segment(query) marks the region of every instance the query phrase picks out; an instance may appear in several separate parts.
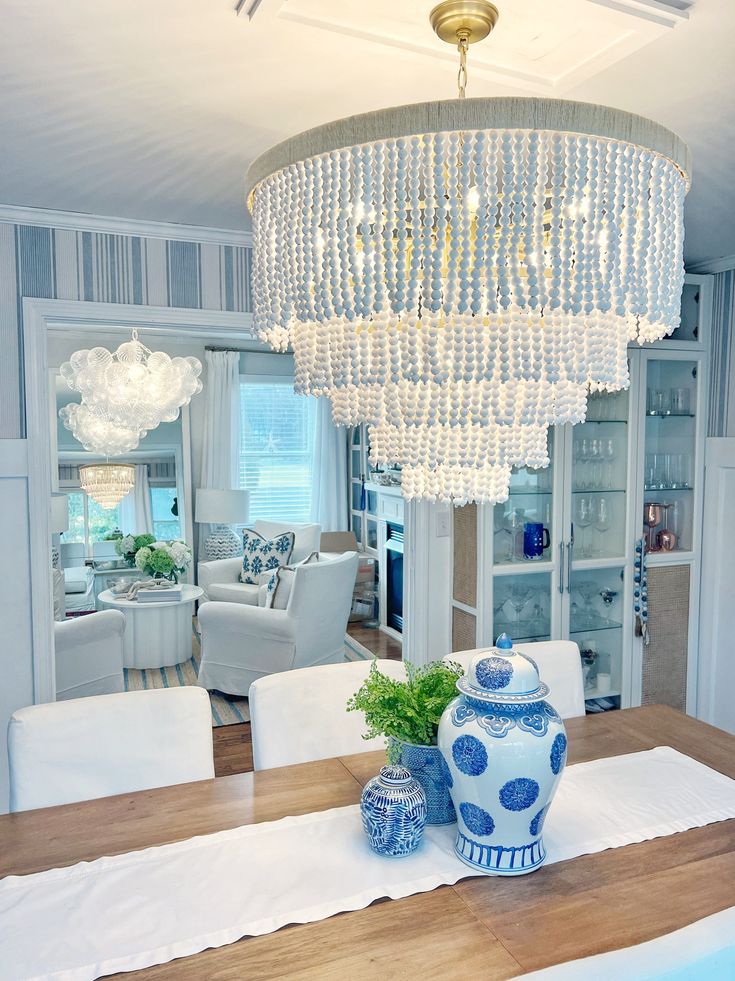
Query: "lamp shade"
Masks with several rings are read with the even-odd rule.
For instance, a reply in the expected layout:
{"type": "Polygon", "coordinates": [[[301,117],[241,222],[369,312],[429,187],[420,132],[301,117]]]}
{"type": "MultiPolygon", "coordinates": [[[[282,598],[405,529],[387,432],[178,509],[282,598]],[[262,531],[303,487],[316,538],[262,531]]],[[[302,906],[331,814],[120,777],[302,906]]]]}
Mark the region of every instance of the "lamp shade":
{"type": "Polygon", "coordinates": [[[199,523],[226,524],[241,524],[247,521],[249,509],[249,491],[245,490],[219,489],[197,489],[196,494],[195,520],[199,523]]]}
{"type": "Polygon", "coordinates": [[[69,525],[68,504],[68,495],[61,493],[55,493],[51,495],[50,511],[51,509],[51,530],[52,534],[61,534],[68,530],[69,525]]]}

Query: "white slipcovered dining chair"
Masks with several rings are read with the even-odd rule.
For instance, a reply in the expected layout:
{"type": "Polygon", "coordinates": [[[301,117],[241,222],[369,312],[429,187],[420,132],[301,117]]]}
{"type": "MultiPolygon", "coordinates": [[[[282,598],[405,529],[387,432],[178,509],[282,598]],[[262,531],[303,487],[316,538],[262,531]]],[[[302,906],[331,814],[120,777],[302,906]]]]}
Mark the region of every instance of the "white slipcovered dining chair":
{"type": "Polygon", "coordinates": [[[124,614],[115,610],[106,610],[54,624],[54,634],[56,674],[56,699],[61,700],[120,692],[124,691],[123,660],[123,637],[126,623],[124,614]]]}
{"type": "MultiPolygon", "coordinates": [[[[204,596],[200,601],[200,607],[207,601],[228,602],[256,606],[258,597],[258,585],[243,583],[239,579],[242,568],[242,556],[227,559],[199,562],[197,568],[198,584],[204,591],[204,596]]],[[[288,531],[294,531],[294,544],[289,563],[294,564],[302,561],[315,551],[319,551],[321,535],[321,525],[312,523],[300,524],[259,520],[252,524],[252,530],[267,539],[273,539],[288,531]]]]}
{"type": "MultiPolygon", "coordinates": [[[[550,690],[548,700],[563,718],[571,718],[585,715],[584,684],[580,653],[576,642],[556,640],[524,644],[513,645],[513,649],[529,655],[537,663],[542,681],[547,684],[550,690]]],[[[480,649],[456,652],[446,656],[443,660],[456,662],[466,671],[472,658],[480,649]]]]}
{"type": "MultiPolygon", "coordinates": [[[[254,769],[258,770],[381,749],[386,745],[383,737],[366,740],[362,738],[366,730],[364,714],[357,711],[347,712],[348,698],[355,693],[367,677],[372,661],[356,661],[308,668],[261,678],[251,685],[249,695],[254,769]]],[[[405,680],[405,669],[402,662],[384,659],[376,662],[381,673],[398,680],[405,680]]]]}
{"type": "Polygon", "coordinates": [[[8,726],[8,750],[10,769],[10,811],[15,812],[206,779],[214,778],[211,708],[208,693],[194,686],[120,693],[31,706],[14,712],[8,726]]]}
{"type": "Polygon", "coordinates": [[[358,561],[358,553],[348,552],[341,556],[295,567],[292,587],[285,610],[233,603],[211,602],[200,608],[198,616],[201,635],[201,661],[199,669],[199,684],[203,687],[246,697],[252,683],[263,676],[309,666],[337,662],[344,660],[344,639],[351,606],[358,561]]]}

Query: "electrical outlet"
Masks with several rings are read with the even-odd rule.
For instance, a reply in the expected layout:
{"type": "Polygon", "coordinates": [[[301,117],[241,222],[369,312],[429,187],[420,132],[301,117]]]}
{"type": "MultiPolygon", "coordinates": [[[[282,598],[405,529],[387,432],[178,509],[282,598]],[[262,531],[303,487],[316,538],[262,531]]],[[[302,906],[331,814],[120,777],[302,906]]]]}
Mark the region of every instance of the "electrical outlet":
{"type": "Polygon", "coordinates": [[[450,534],[450,513],[448,509],[442,509],[436,513],[437,530],[436,533],[438,537],[448,537],[450,534]]]}

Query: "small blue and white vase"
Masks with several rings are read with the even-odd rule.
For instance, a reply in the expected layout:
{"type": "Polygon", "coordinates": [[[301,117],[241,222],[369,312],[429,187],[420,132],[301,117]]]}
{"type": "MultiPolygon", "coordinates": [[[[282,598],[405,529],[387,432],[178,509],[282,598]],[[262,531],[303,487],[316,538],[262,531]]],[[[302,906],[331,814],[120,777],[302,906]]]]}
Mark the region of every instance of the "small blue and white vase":
{"type": "Polygon", "coordinates": [[[405,767],[421,785],[426,796],[427,806],[427,825],[442,825],[456,822],[456,815],[449,789],[448,774],[443,755],[437,746],[409,743],[391,736],[389,740],[388,756],[390,760],[405,767]]]}
{"type": "Polygon", "coordinates": [[[363,789],[360,805],[363,827],[373,850],[381,855],[396,856],[408,855],[416,849],[421,841],[426,823],[427,810],[426,797],[420,784],[403,766],[389,765],[382,768],[379,775],[371,779],[363,789]]]}
{"type": "Polygon", "coordinates": [[[456,682],[460,695],[448,705],[439,724],[438,741],[450,774],[451,793],[457,813],[458,826],[455,849],[460,859],[475,870],[496,875],[521,875],[535,870],[546,858],[542,835],[543,825],[566,762],[567,740],[563,723],[555,709],[545,699],[550,689],[540,681],[538,667],[530,655],[513,650],[510,638],[502,634],[494,648],[480,651],[471,659],[467,674],[456,682]]]}

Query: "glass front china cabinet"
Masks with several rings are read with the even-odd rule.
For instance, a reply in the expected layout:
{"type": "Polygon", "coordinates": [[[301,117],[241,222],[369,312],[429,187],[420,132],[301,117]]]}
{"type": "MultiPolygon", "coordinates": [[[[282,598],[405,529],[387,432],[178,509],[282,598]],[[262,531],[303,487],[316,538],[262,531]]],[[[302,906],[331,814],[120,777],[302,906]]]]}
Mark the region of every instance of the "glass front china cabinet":
{"type": "Polygon", "coordinates": [[[648,347],[629,348],[630,389],[616,393],[591,395],[584,424],[553,428],[549,433],[550,466],[544,470],[523,469],[513,473],[508,500],[503,504],[455,509],[453,527],[454,574],[452,596],[453,650],[489,645],[504,630],[518,643],[570,638],[580,646],[588,711],[600,711],[660,700],[692,707],[695,670],[706,393],[707,337],[711,306],[711,278],[687,275],[682,301],[682,324],[672,337],[648,347]],[[633,610],[634,546],[641,537],[646,539],[650,599],[649,622],[650,644],[644,644],[633,610]],[[681,666],[667,666],[668,630],[683,634],[681,666]],[[678,621],[667,613],[669,600],[679,606],[678,621]],[[678,670],[680,694],[669,690],[678,670]]]}

